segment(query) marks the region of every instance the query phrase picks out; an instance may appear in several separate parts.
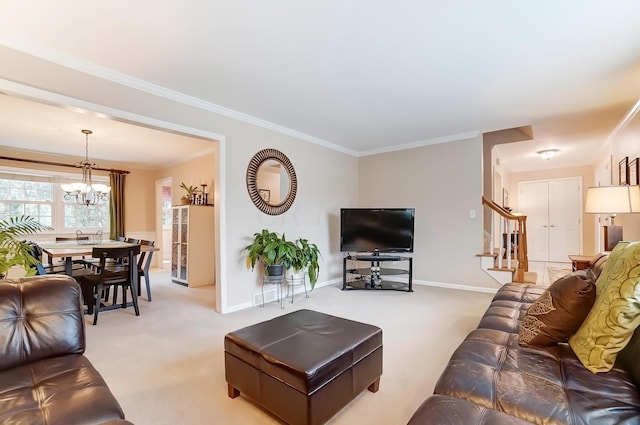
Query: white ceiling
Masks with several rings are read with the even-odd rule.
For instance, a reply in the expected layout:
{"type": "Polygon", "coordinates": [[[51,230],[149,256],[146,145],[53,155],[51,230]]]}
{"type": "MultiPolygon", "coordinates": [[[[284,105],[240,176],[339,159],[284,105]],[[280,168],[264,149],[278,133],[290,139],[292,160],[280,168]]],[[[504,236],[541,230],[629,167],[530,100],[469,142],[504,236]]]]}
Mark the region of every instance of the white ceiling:
{"type": "MultiPolygon", "coordinates": [[[[31,0],[0,0],[0,44],[63,64],[151,84],[303,133],[305,138],[359,154],[454,139],[464,135],[532,124],[535,139],[522,147],[510,146],[515,155],[525,156],[544,147],[559,147],[574,161],[591,162],[596,149],[640,95],[640,2],[634,0],[551,1],[473,0],[336,0],[314,1],[284,0],[132,1],[89,2],[76,0],[43,1],[31,0]],[[607,115],[593,131],[585,133],[592,121],[579,117],[607,115]]],[[[0,95],[1,129],[14,122],[14,139],[1,139],[3,146],[18,143],[38,151],[54,127],[65,129],[70,152],[84,148],[80,128],[93,127],[97,145],[100,133],[111,125],[85,117],[66,119],[67,109],[41,113],[51,121],[23,118],[35,135],[20,135],[12,99],[0,95]]],[[[148,139],[138,134],[126,135],[122,125],[108,142],[148,139]]],[[[155,153],[176,156],[171,140],[155,153]]],[[[165,136],[154,134],[154,143],[166,142],[165,136]]]]}
{"type": "Polygon", "coordinates": [[[136,164],[141,168],[165,167],[215,151],[211,141],[176,134],[121,122],[89,112],[70,108],[62,108],[7,95],[0,95],[0,145],[31,151],[48,152],[66,156],[76,156],[80,161],[85,155],[85,135],[80,131],[87,128],[93,132],[88,137],[89,142],[88,147],[90,160],[103,160],[136,164]]]}

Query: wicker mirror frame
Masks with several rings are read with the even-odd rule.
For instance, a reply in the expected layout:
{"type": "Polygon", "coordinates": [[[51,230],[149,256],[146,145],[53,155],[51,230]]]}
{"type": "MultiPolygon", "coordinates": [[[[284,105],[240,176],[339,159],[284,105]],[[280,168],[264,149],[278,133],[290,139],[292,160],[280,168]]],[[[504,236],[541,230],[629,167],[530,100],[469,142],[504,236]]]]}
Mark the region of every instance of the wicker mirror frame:
{"type": "Polygon", "coordinates": [[[270,148],[262,150],[255,154],[249,163],[246,174],[246,184],[249,195],[255,206],[261,211],[270,215],[278,215],[282,214],[288,210],[294,202],[297,191],[297,177],[293,166],[285,154],[275,149],[270,148]],[[257,174],[260,166],[268,160],[274,160],[280,163],[286,170],[289,176],[289,190],[286,197],[280,203],[276,204],[267,203],[260,195],[257,184],[257,174]]]}

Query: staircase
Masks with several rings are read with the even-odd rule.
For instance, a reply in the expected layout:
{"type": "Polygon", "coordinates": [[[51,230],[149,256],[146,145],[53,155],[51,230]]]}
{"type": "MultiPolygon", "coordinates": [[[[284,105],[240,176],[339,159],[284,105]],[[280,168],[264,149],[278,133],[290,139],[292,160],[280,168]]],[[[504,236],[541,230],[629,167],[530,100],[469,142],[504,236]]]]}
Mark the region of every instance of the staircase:
{"type": "Polygon", "coordinates": [[[491,218],[490,233],[485,235],[484,253],[478,255],[481,259],[481,268],[502,285],[513,282],[536,284],[537,274],[528,271],[527,239],[526,230],[526,216],[519,214],[514,214],[492,201],[482,197],[482,203],[491,218]],[[496,234],[498,237],[498,248],[495,247],[496,234]],[[495,222],[499,223],[496,230],[495,222]]]}

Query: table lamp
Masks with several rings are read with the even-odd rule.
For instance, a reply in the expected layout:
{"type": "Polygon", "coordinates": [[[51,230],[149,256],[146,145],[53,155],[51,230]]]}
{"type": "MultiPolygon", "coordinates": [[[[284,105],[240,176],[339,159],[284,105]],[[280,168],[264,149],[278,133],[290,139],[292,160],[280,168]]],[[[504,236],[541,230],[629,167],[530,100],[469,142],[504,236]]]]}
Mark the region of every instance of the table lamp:
{"type": "Polygon", "coordinates": [[[631,213],[635,213],[640,212],[640,186],[609,186],[589,187],[586,194],[585,213],[594,214],[608,214],[610,220],[609,225],[603,226],[604,230],[604,251],[611,251],[623,238],[622,226],[613,225],[616,214],[631,213]]]}

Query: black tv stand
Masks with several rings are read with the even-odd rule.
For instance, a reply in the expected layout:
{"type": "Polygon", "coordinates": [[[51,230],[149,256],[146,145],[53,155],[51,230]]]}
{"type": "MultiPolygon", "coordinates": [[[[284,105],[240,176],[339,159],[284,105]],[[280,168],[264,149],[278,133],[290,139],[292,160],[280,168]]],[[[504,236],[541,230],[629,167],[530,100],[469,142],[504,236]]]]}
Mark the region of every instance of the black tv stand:
{"type": "Polygon", "coordinates": [[[373,254],[371,255],[357,255],[351,258],[360,261],[401,261],[402,257],[400,256],[386,255],[380,255],[373,254]]]}
{"type": "Polygon", "coordinates": [[[412,285],[412,257],[405,256],[370,254],[360,254],[362,255],[348,256],[343,258],[343,290],[363,289],[380,290],[392,290],[409,292],[413,292],[412,285]],[[386,262],[408,262],[408,268],[403,268],[381,267],[380,264],[386,262]],[[370,262],[369,268],[361,267],[355,262],[370,262]],[[400,280],[396,277],[407,275],[407,279],[400,280]],[[353,264],[353,268],[348,268],[347,264],[350,260],[353,264]]]}

